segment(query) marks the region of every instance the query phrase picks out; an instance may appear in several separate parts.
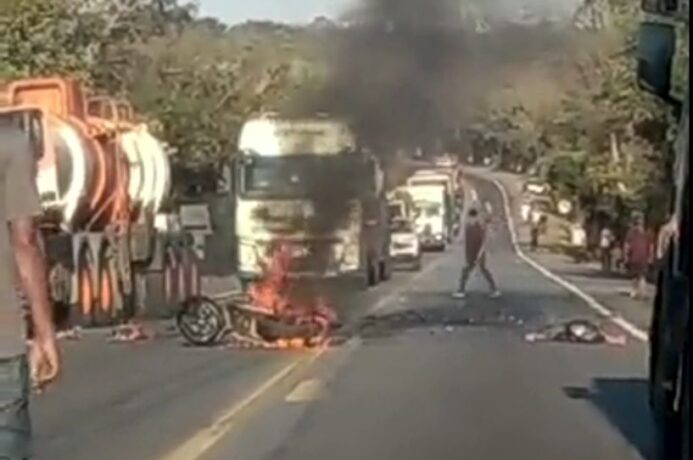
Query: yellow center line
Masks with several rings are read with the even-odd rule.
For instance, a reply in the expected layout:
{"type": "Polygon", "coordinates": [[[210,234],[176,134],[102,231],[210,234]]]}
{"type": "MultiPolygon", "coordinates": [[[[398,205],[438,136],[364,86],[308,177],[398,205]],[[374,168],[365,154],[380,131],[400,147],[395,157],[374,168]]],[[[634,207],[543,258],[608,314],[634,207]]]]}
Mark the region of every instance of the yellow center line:
{"type": "MultiPolygon", "coordinates": [[[[281,369],[252,392],[240,401],[216,417],[210,425],[202,429],[159,460],[198,460],[234,428],[234,422],[243,412],[250,409],[252,405],[285,380],[300,367],[308,367],[325,354],[329,347],[322,347],[304,358],[300,358],[290,363],[281,369]]],[[[430,263],[420,272],[411,278],[408,283],[393,290],[383,297],[367,311],[366,315],[376,313],[388,306],[399,296],[410,288],[413,284],[438,267],[445,261],[447,257],[439,257],[438,259],[430,263]]],[[[351,338],[347,345],[353,346],[359,342],[351,338]]]]}
{"type": "Polygon", "coordinates": [[[198,460],[221,439],[229,433],[234,426],[235,419],[271,390],[283,381],[301,366],[308,366],[321,357],[328,347],[322,347],[313,352],[307,357],[297,359],[281,369],[256,389],[240,401],[216,417],[210,425],[202,429],[173,450],[159,460],[198,460]]]}

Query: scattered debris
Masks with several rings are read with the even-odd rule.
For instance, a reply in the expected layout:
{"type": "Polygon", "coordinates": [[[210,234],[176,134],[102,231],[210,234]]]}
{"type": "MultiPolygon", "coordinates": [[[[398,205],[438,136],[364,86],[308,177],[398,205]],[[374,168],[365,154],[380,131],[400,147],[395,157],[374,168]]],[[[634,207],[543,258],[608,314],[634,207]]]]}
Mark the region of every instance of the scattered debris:
{"type": "Polygon", "coordinates": [[[153,339],[154,335],[153,331],[147,329],[142,325],[138,323],[129,323],[116,327],[115,327],[109,340],[110,342],[129,343],[147,341],[153,339]]]}
{"type": "Polygon", "coordinates": [[[622,346],[626,344],[626,337],[622,334],[617,335],[607,332],[604,327],[601,327],[588,320],[572,320],[560,324],[548,326],[536,332],[526,334],[525,339],[529,342],[560,342],[584,344],[604,344],[618,346],[622,346]]]}
{"type": "Polygon", "coordinates": [[[62,340],[75,341],[82,339],[82,330],[80,326],[75,326],[75,327],[57,332],[57,336],[58,340],[62,340]]]}

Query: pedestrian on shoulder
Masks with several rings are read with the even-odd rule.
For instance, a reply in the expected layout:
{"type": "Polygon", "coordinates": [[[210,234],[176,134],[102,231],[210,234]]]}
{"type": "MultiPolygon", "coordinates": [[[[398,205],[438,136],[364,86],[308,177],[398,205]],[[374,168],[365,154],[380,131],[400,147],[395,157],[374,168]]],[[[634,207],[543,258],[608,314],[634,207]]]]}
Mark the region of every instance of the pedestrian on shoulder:
{"type": "Polygon", "coordinates": [[[35,184],[36,157],[30,141],[22,131],[12,125],[0,125],[0,221],[0,318],[0,459],[23,460],[32,458],[32,441],[29,411],[29,395],[32,386],[43,388],[57,378],[60,368],[60,360],[52,318],[47,283],[46,268],[34,220],[40,211],[38,195],[35,184]],[[26,319],[22,311],[20,298],[16,289],[18,285],[22,288],[23,296],[28,304],[33,337],[27,353],[26,319]]]}
{"type": "Polygon", "coordinates": [[[644,297],[646,278],[651,258],[651,245],[650,238],[644,226],[644,219],[641,215],[637,215],[634,220],[626,235],[624,252],[626,257],[627,264],[632,282],[630,295],[633,299],[644,297]]]}
{"type": "Polygon", "coordinates": [[[611,273],[613,264],[612,257],[612,251],[614,240],[614,235],[611,229],[607,226],[602,228],[600,235],[600,241],[599,245],[600,249],[601,261],[602,268],[605,273],[611,273]]]}
{"type": "Polygon", "coordinates": [[[486,259],[486,252],[488,240],[488,223],[483,220],[477,209],[471,208],[467,215],[464,234],[466,263],[462,270],[460,281],[459,288],[454,294],[455,298],[466,298],[466,287],[469,277],[477,266],[486,280],[491,291],[491,297],[496,298],[501,295],[493,276],[487,266],[486,259]]]}

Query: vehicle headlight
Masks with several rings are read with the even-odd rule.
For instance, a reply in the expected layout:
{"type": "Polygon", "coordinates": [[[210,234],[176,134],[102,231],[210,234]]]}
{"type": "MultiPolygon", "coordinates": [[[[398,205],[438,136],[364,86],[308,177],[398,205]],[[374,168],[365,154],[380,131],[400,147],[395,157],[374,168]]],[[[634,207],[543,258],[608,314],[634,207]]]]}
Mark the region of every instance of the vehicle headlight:
{"type": "Polygon", "coordinates": [[[341,259],[344,266],[352,268],[358,268],[360,261],[360,255],[359,244],[351,242],[348,242],[341,245],[342,251],[342,255],[341,259]]]}
{"type": "Polygon", "coordinates": [[[253,242],[245,241],[241,241],[239,244],[239,253],[238,255],[239,265],[241,269],[252,271],[259,269],[259,257],[262,250],[261,246],[253,242]]]}

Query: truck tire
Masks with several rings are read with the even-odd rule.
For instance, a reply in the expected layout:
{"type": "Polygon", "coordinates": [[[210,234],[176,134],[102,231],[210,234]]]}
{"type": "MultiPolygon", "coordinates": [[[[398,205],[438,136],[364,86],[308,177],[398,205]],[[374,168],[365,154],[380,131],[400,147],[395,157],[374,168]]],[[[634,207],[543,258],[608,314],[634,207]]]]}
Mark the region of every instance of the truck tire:
{"type": "Polygon", "coordinates": [[[93,325],[98,326],[108,326],[114,324],[117,318],[117,313],[115,309],[118,283],[112,265],[105,257],[100,256],[97,274],[97,284],[98,290],[97,301],[94,307],[93,325]]]}
{"type": "Polygon", "coordinates": [[[192,251],[186,250],[182,255],[179,266],[179,301],[182,303],[186,302],[188,299],[196,297],[199,293],[201,284],[199,267],[196,255],[192,251]]]}
{"type": "Polygon", "coordinates": [[[380,282],[384,282],[389,280],[392,276],[392,270],[389,258],[385,258],[387,259],[381,260],[378,264],[378,278],[380,282]]]}
{"type": "Polygon", "coordinates": [[[96,301],[96,286],[93,278],[93,267],[94,259],[89,248],[85,245],[79,252],[76,268],[77,284],[78,288],[77,297],[77,303],[71,316],[71,324],[79,326],[92,326],[94,321],[94,309],[97,308],[96,301]]]}
{"type": "Polygon", "coordinates": [[[169,298],[166,292],[166,282],[164,271],[150,271],[142,274],[143,292],[140,293],[140,300],[137,315],[144,318],[151,319],[171,319],[180,308],[177,297],[169,298]]]}
{"type": "Polygon", "coordinates": [[[367,266],[367,270],[366,279],[367,287],[372,287],[377,285],[379,281],[378,270],[374,263],[370,259],[367,266]]]}
{"type": "Polygon", "coordinates": [[[162,284],[163,296],[162,300],[169,305],[177,305],[179,300],[178,295],[179,297],[179,260],[176,256],[176,252],[171,248],[167,248],[164,254],[163,265],[162,284]]]}
{"type": "Polygon", "coordinates": [[[412,264],[411,267],[411,271],[417,272],[421,271],[422,267],[422,259],[420,255],[412,264]]]}

